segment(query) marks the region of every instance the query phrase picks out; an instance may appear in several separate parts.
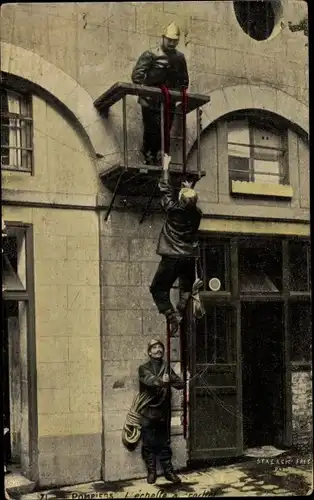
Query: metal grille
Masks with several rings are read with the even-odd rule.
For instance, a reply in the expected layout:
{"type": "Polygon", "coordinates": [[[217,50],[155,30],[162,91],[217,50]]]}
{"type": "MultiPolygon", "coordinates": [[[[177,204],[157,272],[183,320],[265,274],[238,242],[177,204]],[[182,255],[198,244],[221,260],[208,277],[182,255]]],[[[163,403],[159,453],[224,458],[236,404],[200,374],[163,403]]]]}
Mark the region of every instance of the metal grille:
{"type": "Polygon", "coordinates": [[[33,141],[33,122],[31,114],[31,98],[13,91],[5,89],[1,89],[1,169],[6,170],[25,172],[32,173],[33,141]]]}

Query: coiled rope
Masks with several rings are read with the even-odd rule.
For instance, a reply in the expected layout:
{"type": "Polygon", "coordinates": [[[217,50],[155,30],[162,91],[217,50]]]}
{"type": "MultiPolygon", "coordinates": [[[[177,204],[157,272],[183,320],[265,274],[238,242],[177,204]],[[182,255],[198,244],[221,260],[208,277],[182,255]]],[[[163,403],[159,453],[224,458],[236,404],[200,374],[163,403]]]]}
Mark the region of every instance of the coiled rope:
{"type": "MultiPolygon", "coordinates": [[[[133,451],[139,443],[141,436],[141,417],[142,419],[141,411],[145,406],[149,404],[154,400],[156,396],[151,396],[145,392],[141,394],[137,394],[133,401],[129,411],[127,414],[125,422],[122,431],[122,440],[123,444],[129,451],[133,451]]],[[[153,407],[157,407],[164,401],[166,394],[166,390],[163,390],[160,399],[157,404],[149,406],[153,407]]]]}

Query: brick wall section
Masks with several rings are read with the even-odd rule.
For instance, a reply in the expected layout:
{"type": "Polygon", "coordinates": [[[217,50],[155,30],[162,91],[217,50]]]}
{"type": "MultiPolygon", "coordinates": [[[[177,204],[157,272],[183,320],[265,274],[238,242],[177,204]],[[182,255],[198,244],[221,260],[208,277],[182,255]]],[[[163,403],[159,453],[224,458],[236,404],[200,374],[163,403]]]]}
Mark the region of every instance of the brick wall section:
{"type": "Polygon", "coordinates": [[[292,416],[293,438],[293,446],[305,450],[312,449],[313,444],[312,421],[312,371],[294,371],[292,374],[292,416]]]}
{"type": "MultiPolygon", "coordinates": [[[[159,337],[165,342],[166,336],[164,316],[159,315],[149,291],[149,285],[157,268],[160,258],[155,252],[162,218],[155,215],[146,220],[143,224],[139,225],[140,214],[112,211],[108,222],[104,221],[104,214],[101,215],[101,302],[102,328],[103,402],[105,457],[103,467],[103,476],[106,481],[145,476],[145,471],[140,452],[140,445],[135,452],[129,452],[122,446],[121,433],[127,412],[138,389],[138,366],[147,360],[147,343],[152,338],[159,337]]],[[[174,464],[184,466],[186,459],[185,453],[186,449],[185,442],[181,435],[182,431],[178,422],[180,418],[180,397],[177,393],[173,401],[173,436],[172,443],[174,455],[174,464]]],[[[175,338],[172,347],[172,362],[179,361],[178,343],[175,338]]]]}
{"type": "Polygon", "coordinates": [[[264,43],[257,43],[245,34],[238,24],[234,13],[233,2],[128,2],[48,4],[9,4],[4,7],[2,17],[2,40],[33,50],[65,71],[80,82],[95,98],[116,81],[129,80],[132,67],[139,54],[149,46],[158,43],[162,29],[168,22],[175,21],[181,27],[183,36],[180,42],[180,49],[186,53],[191,73],[191,89],[204,92],[242,80],[272,83],[302,99],[306,99],[307,77],[304,68],[307,58],[306,38],[302,32],[292,33],[287,27],[288,21],[299,22],[307,12],[306,2],[299,0],[283,0],[284,19],[286,26],[277,36],[267,42],[267,51],[264,43]]]}

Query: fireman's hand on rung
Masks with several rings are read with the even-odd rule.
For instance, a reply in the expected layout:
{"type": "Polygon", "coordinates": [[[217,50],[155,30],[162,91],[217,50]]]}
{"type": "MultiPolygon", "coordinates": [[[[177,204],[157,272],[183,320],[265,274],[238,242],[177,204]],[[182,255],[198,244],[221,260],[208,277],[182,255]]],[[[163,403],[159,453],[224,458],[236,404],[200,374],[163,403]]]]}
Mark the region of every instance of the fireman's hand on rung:
{"type": "Polygon", "coordinates": [[[171,161],[171,157],[165,153],[164,152],[163,165],[163,169],[168,171],[169,167],[171,161]]]}
{"type": "Polygon", "coordinates": [[[165,383],[169,383],[170,381],[169,375],[166,373],[165,373],[162,378],[163,382],[165,383]]]}

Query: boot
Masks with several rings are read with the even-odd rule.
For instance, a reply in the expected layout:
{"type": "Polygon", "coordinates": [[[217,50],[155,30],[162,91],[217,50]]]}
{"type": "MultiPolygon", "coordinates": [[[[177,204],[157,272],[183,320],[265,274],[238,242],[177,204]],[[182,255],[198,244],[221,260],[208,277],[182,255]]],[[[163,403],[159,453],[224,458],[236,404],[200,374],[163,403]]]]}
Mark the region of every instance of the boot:
{"type": "Polygon", "coordinates": [[[155,483],[157,478],[156,465],[156,457],[152,455],[151,455],[146,458],[147,473],[147,483],[149,484],[153,484],[155,483]]]}
{"type": "Polygon", "coordinates": [[[146,152],[145,159],[145,164],[148,165],[155,165],[155,160],[153,156],[149,151],[147,154],[146,152]]]}
{"type": "Polygon", "coordinates": [[[162,166],[162,158],[161,151],[158,151],[158,152],[155,157],[155,165],[158,166],[162,166]]]}
{"type": "Polygon", "coordinates": [[[156,471],[148,471],[147,478],[147,483],[150,484],[154,484],[156,482],[157,476],[156,471]]]}
{"type": "Polygon", "coordinates": [[[144,158],[144,164],[149,165],[154,165],[155,161],[154,162],[154,158],[151,152],[149,151],[145,151],[143,147],[141,150],[141,152],[144,158]]]}
{"type": "Polygon", "coordinates": [[[163,464],[162,464],[164,472],[164,475],[166,479],[174,484],[180,484],[181,482],[181,480],[174,470],[172,463],[170,461],[163,464]]]}
{"type": "Polygon", "coordinates": [[[180,298],[179,301],[177,305],[177,310],[181,313],[183,313],[186,307],[190,296],[190,292],[183,292],[180,294],[180,298]]]}
{"type": "Polygon", "coordinates": [[[177,311],[169,311],[165,313],[167,320],[170,324],[170,329],[171,335],[175,336],[175,335],[178,330],[180,324],[182,320],[182,318],[181,314],[177,311]]]}

